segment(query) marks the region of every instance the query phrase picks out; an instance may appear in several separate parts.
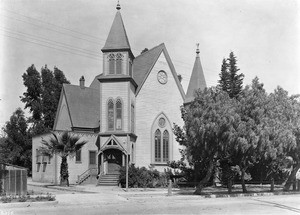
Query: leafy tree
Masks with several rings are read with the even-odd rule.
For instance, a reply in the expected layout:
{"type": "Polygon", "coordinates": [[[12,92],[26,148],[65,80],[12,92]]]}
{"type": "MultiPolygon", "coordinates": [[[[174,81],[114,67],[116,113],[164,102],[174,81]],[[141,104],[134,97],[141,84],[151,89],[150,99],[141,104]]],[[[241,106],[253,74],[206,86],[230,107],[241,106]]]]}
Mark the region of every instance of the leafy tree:
{"type": "Polygon", "coordinates": [[[182,129],[176,125],[174,127],[174,131],[177,141],[182,145],[186,147],[185,155],[191,166],[193,166],[196,172],[200,172],[203,167],[206,171],[205,175],[200,181],[196,188],[195,194],[201,194],[202,189],[209,181],[213,174],[214,167],[216,166],[218,160],[226,154],[228,143],[231,138],[231,132],[233,124],[236,120],[235,107],[235,101],[229,98],[228,94],[215,88],[209,88],[202,91],[196,91],[194,101],[189,105],[182,109],[182,115],[185,125],[182,129]]]}
{"type": "Polygon", "coordinates": [[[27,86],[27,91],[23,93],[23,97],[21,97],[21,101],[25,104],[25,108],[29,108],[29,109],[32,114],[33,121],[34,120],[40,120],[42,117],[41,96],[42,89],[40,73],[36,70],[35,66],[33,64],[25,71],[27,72],[23,74],[23,81],[26,88],[27,86]]]}
{"type": "Polygon", "coordinates": [[[46,64],[46,67],[42,67],[41,71],[42,83],[43,89],[41,94],[42,102],[42,110],[43,114],[44,126],[49,129],[53,127],[54,120],[57,107],[57,105],[54,105],[56,100],[55,98],[54,91],[55,91],[54,78],[53,72],[48,69],[46,64]]]}
{"type": "Polygon", "coordinates": [[[3,129],[5,133],[5,137],[1,138],[0,147],[0,154],[1,156],[0,161],[4,162],[25,167],[31,170],[31,136],[28,130],[27,122],[25,118],[24,113],[20,107],[12,115],[9,121],[4,125],[3,129]]]}
{"type": "Polygon", "coordinates": [[[250,167],[260,160],[261,156],[264,151],[265,136],[264,133],[263,124],[265,117],[265,113],[267,110],[267,102],[268,104],[267,95],[262,84],[259,83],[258,78],[253,80],[251,88],[247,86],[240,97],[236,111],[239,116],[240,120],[235,126],[234,130],[234,134],[231,139],[230,152],[229,158],[230,162],[233,166],[238,165],[240,169],[241,173],[241,180],[242,184],[243,192],[247,192],[245,184],[245,179],[250,177],[246,177],[248,168],[250,167]]]}
{"type": "Polygon", "coordinates": [[[42,153],[51,155],[58,154],[62,159],[60,169],[60,184],[62,185],[66,182],[68,187],[69,185],[69,180],[68,165],[67,161],[68,157],[74,157],[75,153],[82,148],[83,145],[87,143],[87,141],[80,141],[80,137],[76,136],[73,135],[67,132],[63,132],[61,136],[59,137],[54,133],[52,132],[53,137],[51,137],[49,141],[47,141],[43,139],[42,142],[44,146],[41,147],[41,149],[42,153]]]}
{"type": "Polygon", "coordinates": [[[288,96],[288,92],[279,87],[270,96],[273,102],[272,111],[272,115],[271,117],[275,122],[272,123],[270,127],[275,130],[273,134],[272,138],[275,143],[275,150],[281,153],[281,157],[282,163],[287,160],[291,160],[292,167],[292,171],[285,185],[285,190],[288,190],[293,182],[296,180],[296,174],[300,167],[300,107],[299,96],[288,96]]]}
{"type": "Polygon", "coordinates": [[[35,68],[33,64],[32,66],[27,69],[26,73],[22,74],[24,84],[27,88],[27,92],[23,93],[23,97],[21,97],[21,101],[25,103],[25,108],[30,108],[30,112],[33,114],[29,121],[33,123],[32,131],[34,135],[43,133],[52,129],[54,124],[54,121],[58,104],[63,83],[70,83],[66,78],[63,72],[56,67],[54,67],[54,73],[45,65],[41,70],[41,75],[35,68]]]}
{"type": "Polygon", "coordinates": [[[220,80],[218,81],[220,85],[218,85],[221,89],[229,94],[230,98],[238,98],[242,90],[243,86],[243,81],[244,75],[243,73],[239,74],[236,73],[240,70],[237,66],[237,61],[236,57],[233,52],[230,52],[229,57],[230,58],[224,59],[223,58],[221,69],[221,73],[219,74],[220,80]]]}

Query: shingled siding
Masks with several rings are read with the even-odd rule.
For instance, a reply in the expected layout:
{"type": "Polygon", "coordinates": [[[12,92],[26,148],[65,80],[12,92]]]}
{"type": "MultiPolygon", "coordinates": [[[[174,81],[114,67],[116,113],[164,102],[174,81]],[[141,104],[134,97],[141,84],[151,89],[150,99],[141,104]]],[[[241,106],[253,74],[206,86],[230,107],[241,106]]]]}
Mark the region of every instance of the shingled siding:
{"type": "MultiPolygon", "coordinates": [[[[60,172],[61,156],[51,156],[50,163],[46,163],[36,164],[36,149],[39,149],[42,145],[42,139],[49,140],[50,134],[46,134],[41,136],[37,136],[33,138],[32,151],[32,180],[38,182],[46,182],[56,184],[60,184],[60,172]],[[38,165],[40,166],[38,171],[38,165]],[[56,181],[55,179],[56,176],[56,181]]],[[[73,158],[71,157],[68,158],[69,180],[70,184],[75,184],[79,175],[80,175],[89,168],[89,151],[97,151],[97,146],[95,145],[97,137],[97,134],[78,134],[82,138],[79,140],[86,140],[89,142],[83,146],[81,153],[81,162],[76,162],[75,155],[73,158]]],[[[98,163],[97,156],[96,158],[96,164],[98,163]]]]}
{"type": "MultiPolygon", "coordinates": [[[[136,99],[136,133],[138,137],[136,144],[136,166],[149,166],[153,161],[153,150],[151,147],[154,136],[151,130],[152,125],[154,121],[160,113],[164,113],[170,121],[172,127],[174,122],[180,125],[184,124],[181,118],[180,107],[183,103],[183,99],[165,57],[163,53],[162,53],[153,68],[141,89],[136,99]],[[160,70],[164,70],[167,74],[168,78],[168,82],[165,84],[160,84],[157,78],[157,74],[160,70]]],[[[175,160],[180,159],[179,146],[175,139],[174,135],[171,130],[170,135],[172,139],[172,145],[171,157],[175,160]]],[[[154,166],[159,170],[163,170],[164,166],[154,166]]]]}
{"type": "Polygon", "coordinates": [[[60,110],[58,112],[57,118],[56,120],[57,124],[56,124],[54,129],[57,130],[71,130],[71,126],[72,127],[70,118],[66,101],[64,94],[61,100],[60,110]]]}
{"type": "Polygon", "coordinates": [[[112,98],[115,102],[117,98],[121,98],[123,103],[122,112],[123,116],[122,117],[122,130],[126,132],[128,131],[128,105],[129,87],[128,87],[130,83],[128,82],[118,82],[110,83],[104,82],[106,83],[100,83],[101,85],[101,93],[102,91],[100,104],[101,106],[101,123],[101,127],[100,125],[101,132],[106,132],[107,130],[107,105],[108,99],[112,98]]]}

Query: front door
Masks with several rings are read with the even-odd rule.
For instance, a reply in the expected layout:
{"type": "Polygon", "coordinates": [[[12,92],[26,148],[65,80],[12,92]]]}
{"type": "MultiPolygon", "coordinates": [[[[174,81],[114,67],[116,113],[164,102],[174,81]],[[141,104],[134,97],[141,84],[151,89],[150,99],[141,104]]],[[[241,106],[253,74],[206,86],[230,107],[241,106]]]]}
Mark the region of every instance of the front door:
{"type": "Polygon", "coordinates": [[[109,174],[118,174],[120,169],[122,165],[122,152],[120,150],[116,149],[109,149],[105,151],[105,156],[107,163],[108,167],[107,170],[109,174]]]}

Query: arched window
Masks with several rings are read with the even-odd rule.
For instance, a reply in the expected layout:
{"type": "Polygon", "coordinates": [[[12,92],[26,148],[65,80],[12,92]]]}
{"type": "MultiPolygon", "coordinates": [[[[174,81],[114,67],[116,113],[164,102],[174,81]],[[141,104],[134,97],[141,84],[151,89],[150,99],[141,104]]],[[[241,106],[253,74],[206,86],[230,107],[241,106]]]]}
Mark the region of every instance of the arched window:
{"type": "Polygon", "coordinates": [[[108,55],[109,63],[109,74],[115,74],[115,55],[111,53],[111,54],[108,55]]]}
{"type": "Polygon", "coordinates": [[[155,162],[161,162],[161,133],[159,129],[157,129],[155,133],[155,162]]]}
{"type": "Polygon", "coordinates": [[[114,105],[113,100],[110,99],[108,102],[108,130],[114,130],[114,105]]]}
{"type": "Polygon", "coordinates": [[[116,74],[122,74],[122,67],[123,55],[121,53],[117,53],[116,56],[116,74]]]}
{"type": "Polygon", "coordinates": [[[163,162],[167,162],[169,159],[169,133],[166,129],[163,133],[163,162]]]}
{"type": "Polygon", "coordinates": [[[116,129],[118,130],[122,130],[122,103],[120,99],[119,98],[116,102],[116,129]]]}
{"type": "Polygon", "coordinates": [[[172,160],[173,159],[172,132],[172,127],[169,120],[168,119],[164,113],[160,113],[155,119],[152,126],[151,132],[153,136],[150,138],[152,139],[151,144],[152,155],[151,160],[153,164],[162,165],[166,165],[168,161],[172,160]]]}

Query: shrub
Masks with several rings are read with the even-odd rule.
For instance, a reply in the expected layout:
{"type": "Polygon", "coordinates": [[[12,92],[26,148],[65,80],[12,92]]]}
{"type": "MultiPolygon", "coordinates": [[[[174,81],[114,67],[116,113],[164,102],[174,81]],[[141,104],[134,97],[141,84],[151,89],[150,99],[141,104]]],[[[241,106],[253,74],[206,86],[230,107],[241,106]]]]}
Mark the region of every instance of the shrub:
{"type": "MultiPolygon", "coordinates": [[[[133,163],[132,165],[129,166],[128,171],[128,187],[135,188],[140,187],[144,188],[149,187],[147,188],[160,187],[165,186],[167,180],[165,174],[160,174],[157,170],[149,169],[148,169],[144,167],[135,167],[133,163]]],[[[126,167],[122,167],[120,170],[119,182],[123,188],[126,186],[126,167]]]]}
{"type": "Polygon", "coordinates": [[[11,196],[3,196],[3,198],[2,196],[0,200],[4,203],[10,203],[13,199],[13,197],[11,196]]]}
{"type": "Polygon", "coordinates": [[[30,198],[30,196],[19,196],[18,201],[19,202],[25,202],[29,199],[27,198],[30,198]]]}

